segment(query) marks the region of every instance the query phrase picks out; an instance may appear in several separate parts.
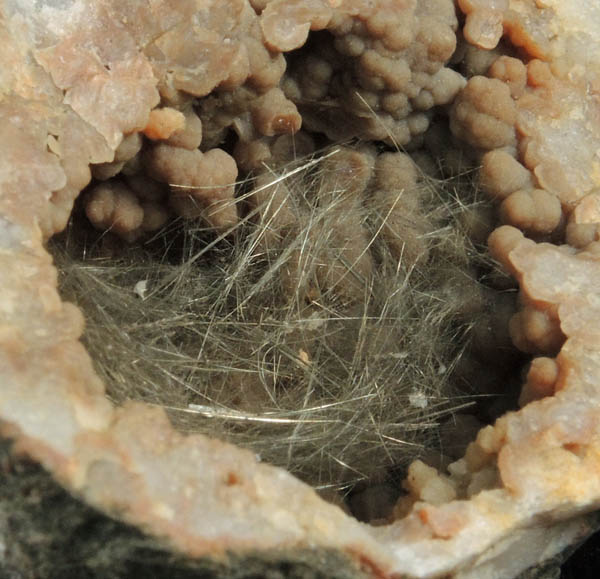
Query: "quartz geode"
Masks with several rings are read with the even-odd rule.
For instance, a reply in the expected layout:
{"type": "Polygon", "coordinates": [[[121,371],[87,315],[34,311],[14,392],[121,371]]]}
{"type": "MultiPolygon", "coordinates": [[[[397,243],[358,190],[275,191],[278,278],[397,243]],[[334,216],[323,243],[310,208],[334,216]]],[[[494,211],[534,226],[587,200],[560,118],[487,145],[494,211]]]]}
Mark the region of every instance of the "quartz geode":
{"type": "Polygon", "coordinates": [[[0,422],[3,434],[15,440],[15,448],[41,463],[61,485],[93,506],[168,542],[175,550],[194,558],[317,552],[340,553],[356,573],[377,577],[406,576],[511,577],[557,553],[589,531],[584,515],[600,503],[600,374],[598,198],[600,7],[575,1],[459,1],[458,19],[452,2],[260,1],[105,2],[5,2],[1,3],[0,248],[0,422]],[[524,387],[523,408],[484,428],[443,479],[453,486],[458,499],[438,504],[424,502],[427,483],[413,485],[413,503],[406,517],[379,528],[360,524],[283,470],[259,463],[254,454],[203,436],[183,436],[173,430],[162,410],[131,402],[117,409],[104,397],[104,388],[79,340],[84,326],[80,310],[58,298],[56,273],[43,242],[67,223],[75,198],[91,179],[89,164],[110,164],[124,135],[143,131],[157,103],[183,110],[190,98],[208,96],[215,90],[234,95],[204,107],[204,138],[215,147],[224,131],[234,129],[238,139],[236,160],[251,169],[256,160],[270,157],[276,135],[296,128],[303,105],[312,131],[329,122],[336,137],[340,111],[355,118],[352,126],[368,138],[405,142],[425,131],[431,107],[451,102],[450,127],[472,157],[480,162],[482,187],[499,201],[503,225],[490,237],[490,250],[519,283],[523,309],[510,325],[514,343],[544,360],[533,365],[524,387]],[[286,65],[283,53],[301,47],[312,33],[330,29],[333,38],[309,78],[294,70],[279,89],[286,65]],[[462,48],[467,80],[446,65],[456,47],[456,32],[464,21],[462,48]],[[331,118],[315,115],[313,99],[328,104],[331,118]],[[335,69],[336,51],[350,61],[347,74],[335,69]],[[359,100],[348,98],[348,82],[365,88],[359,100]],[[400,10],[414,23],[404,31],[397,27],[400,10]],[[386,130],[368,120],[378,112],[386,130]]]}

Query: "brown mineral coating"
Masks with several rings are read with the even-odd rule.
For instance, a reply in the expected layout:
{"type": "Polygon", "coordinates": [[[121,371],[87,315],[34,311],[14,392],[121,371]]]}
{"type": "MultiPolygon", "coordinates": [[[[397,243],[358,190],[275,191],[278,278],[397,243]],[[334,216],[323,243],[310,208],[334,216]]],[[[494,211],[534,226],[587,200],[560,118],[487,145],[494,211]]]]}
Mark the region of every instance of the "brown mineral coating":
{"type": "Polygon", "coordinates": [[[100,135],[67,108],[54,109],[41,103],[34,111],[20,111],[20,105],[6,98],[2,105],[3,117],[12,119],[3,128],[7,145],[3,158],[7,165],[7,176],[12,174],[10,167],[15,166],[23,152],[19,147],[29,140],[32,145],[45,139],[44,153],[37,147],[30,160],[31,166],[36,170],[30,170],[20,184],[24,196],[36,182],[46,182],[49,188],[46,193],[27,205],[32,218],[36,218],[45,238],[63,229],[67,222],[75,199],[81,189],[89,183],[91,177],[89,162],[103,162],[111,159],[112,153],[100,135]],[[27,140],[17,138],[22,132],[27,140]],[[51,203],[45,203],[49,196],[51,203]]]}
{"type": "Polygon", "coordinates": [[[332,15],[330,3],[325,0],[271,0],[260,14],[260,23],[266,46],[273,51],[286,52],[299,48],[306,42],[310,30],[320,30],[326,27],[332,15]]]}
{"type": "Polygon", "coordinates": [[[171,215],[168,207],[163,204],[152,202],[142,202],[141,204],[143,211],[143,220],[140,226],[141,232],[152,232],[159,231],[166,223],[171,215]]]}
{"type": "Polygon", "coordinates": [[[467,40],[471,43],[485,49],[491,49],[495,47],[502,36],[503,32],[503,21],[504,11],[508,8],[509,0],[459,0],[458,4],[460,8],[467,16],[463,32],[467,40]]]}
{"type": "Polygon", "coordinates": [[[492,79],[481,76],[477,76],[468,80],[467,84],[454,101],[450,119],[450,128],[456,137],[475,147],[487,150],[508,147],[514,147],[516,143],[515,125],[516,119],[516,108],[509,87],[499,79],[492,79]]]}
{"type": "Polygon", "coordinates": [[[419,172],[418,168],[410,156],[404,153],[391,153],[387,152],[378,155],[375,168],[375,186],[379,189],[402,192],[403,191],[413,191],[417,186],[417,182],[419,178],[419,172]]]}
{"type": "Polygon", "coordinates": [[[383,153],[377,157],[375,168],[375,191],[370,194],[367,204],[376,209],[381,225],[381,233],[393,257],[408,271],[417,265],[425,263],[430,255],[425,233],[431,230],[432,225],[421,207],[421,199],[423,195],[422,185],[419,184],[419,170],[410,157],[403,153],[383,153]]]}
{"type": "Polygon", "coordinates": [[[126,162],[134,158],[140,150],[142,146],[142,136],[138,133],[132,133],[129,135],[125,136],[115,151],[114,161],[107,163],[96,164],[91,166],[92,175],[95,179],[102,180],[107,180],[121,172],[126,162]]]}
{"type": "Polygon", "coordinates": [[[330,212],[329,219],[324,221],[320,231],[315,232],[317,236],[323,236],[329,247],[323,250],[322,254],[315,256],[316,279],[321,293],[327,293],[335,295],[344,305],[361,304],[367,298],[374,269],[374,263],[369,251],[370,237],[363,224],[364,215],[359,204],[349,203],[340,206],[330,212]]]}
{"type": "Polygon", "coordinates": [[[260,32],[257,32],[257,38],[247,38],[246,43],[251,72],[248,81],[248,85],[256,90],[263,91],[278,85],[286,69],[286,61],[283,55],[279,52],[274,53],[268,50],[264,45],[260,36],[260,32]]]}
{"type": "Polygon", "coordinates": [[[491,256],[499,262],[511,275],[516,276],[516,272],[513,267],[509,259],[509,255],[516,245],[522,242],[523,234],[517,228],[507,225],[503,225],[492,232],[488,239],[488,246],[491,256]]]}
{"type": "Polygon", "coordinates": [[[202,123],[200,119],[193,109],[190,106],[187,110],[183,111],[184,119],[185,123],[184,127],[173,132],[166,141],[167,144],[177,147],[180,147],[191,150],[197,149],[200,145],[202,141],[202,123]]]}
{"type": "Polygon", "coordinates": [[[270,162],[275,166],[281,166],[296,160],[307,157],[315,151],[315,142],[312,136],[308,132],[300,131],[291,135],[282,135],[275,138],[270,147],[272,157],[270,162]]]}
{"type": "Polygon", "coordinates": [[[340,207],[347,204],[354,206],[357,200],[360,200],[373,176],[376,155],[374,151],[367,147],[360,149],[355,149],[348,147],[341,147],[323,161],[319,194],[320,199],[330,196],[332,201],[340,207]]]}
{"type": "Polygon", "coordinates": [[[94,227],[102,231],[110,231],[126,241],[131,242],[139,238],[141,234],[158,230],[165,224],[170,215],[169,209],[164,202],[165,191],[158,188],[159,184],[143,176],[128,178],[126,182],[114,179],[94,186],[86,192],[83,199],[86,215],[94,227]]]}
{"type": "Polygon", "coordinates": [[[581,200],[569,216],[566,231],[566,240],[569,245],[578,248],[583,248],[595,241],[600,240],[600,195],[597,193],[591,193],[581,199],[581,200]]]}
{"type": "Polygon", "coordinates": [[[150,113],[147,125],[143,129],[144,135],[151,140],[164,140],[168,139],[176,132],[181,131],[185,128],[186,122],[184,114],[177,110],[170,107],[154,108],[150,113]]]}
{"type": "Polygon", "coordinates": [[[234,147],[233,155],[239,168],[243,171],[249,172],[253,170],[257,170],[262,171],[268,165],[272,158],[272,154],[269,139],[263,137],[249,141],[239,140],[234,147]]]}
{"type": "Polygon", "coordinates": [[[528,73],[527,68],[523,62],[519,59],[507,56],[500,56],[492,63],[487,72],[490,76],[506,83],[510,90],[510,93],[513,99],[519,99],[524,93],[526,88],[528,77],[528,73]]]}
{"type": "Polygon", "coordinates": [[[123,139],[115,151],[114,162],[127,162],[136,156],[141,149],[143,142],[141,134],[136,132],[128,135],[124,135],[123,139]]]}
{"type": "MultiPolygon", "coordinates": [[[[576,82],[587,74],[591,82],[596,82],[598,73],[597,56],[598,52],[597,7],[592,3],[579,4],[564,2],[550,1],[541,6],[534,0],[497,0],[485,1],[461,0],[458,5],[470,16],[482,12],[478,18],[483,21],[492,11],[495,22],[499,17],[504,30],[504,34],[514,46],[519,47],[531,57],[550,62],[564,75],[574,73],[571,79],[576,82]],[[551,29],[560,29],[560,34],[550,34],[551,29]],[[577,63],[585,68],[574,67],[577,63]]],[[[474,44],[491,39],[490,30],[483,27],[469,35],[468,40],[474,44]]],[[[487,48],[494,48],[489,41],[487,48]]],[[[496,36],[496,43],[501,37],[496,36]]]]}
{"type": "Polygon", "coordinates": [[[88,218],[94,227],[101,230],[110,230],[120,236],[125,236],[141,227],[144,217],[144,211],[135,194],[126,186],[122,183],[116,182],[100,184],[93,187],[85,196],[85,210],[88,218]]]}
{"type": "Polygon", "coordinates": [[[466,78],[481,75],[485,75],[490,67],[498,57],[503,55],[503,47],[498,46],[494,49],[488,50],[480,48],[467,42],[461,37],[459,32],[457,36],[459,40],[457,50],[452,58],[452,62],[458,64],[462,72],[466,78]]]}
{"type": "Polygon", "coordinates": [[[522,189],[512,193],[500,204],[500,217],[503,222],[514,226],[530,234],[537,235],[550,233],[560,225],[562,215],[562,209],[559,199],[554,195],[542,189],[522,189]]]}
{"type": "Polygon", "coordinates": [[[282,135],[272,138],[262,137],[248,141],[239,140],[234,147],[233,155],[240,169],[247,172],[254,171],[263,172],[265,168],[275,169],[308,156],[315,151],[314,139],[310,134],[301,130],[293,134],[282,135]]]}
{"type": "MultiPolygon", "coordinates": [[[[277,86],[285,69],[285,60],[279,52],[271,52],[263,43],[263,34],[257,15],[246,0],[231,0],[227,2],[207,0],[203,9],[199,11],[195,3],[187,0],[172,7],[162,7],[164,22],[151,24],[150,28],[158,29],[154,36],[148,35],[144,49],[153,67],[163,101],[180,106],[190,104],[185,92],[195,96],[206,96],[218,86],[224,99],[244,85],[261,93],[277,86]]],[[[149,17],[140,10],[130,15],[131,7],[119,7],[117,13],[121,11],[126,22],[146,21],[149,17]]]]}
{"type": "Polygon", "coordinates": [[[565,237],[566,241],[570,246],[578,248],[583,248],[596,241],[600,241],[600,224],[592,223],[582,223],[568,222],[565,232],[565,237]]]}
{"type": "Polygon", "coordinates": [[[121,172],[126,162],[112,162],[110,163],[103,163],[91,166],[90,168],[92,177],[97,180],[105,181],[115,176],[121,172]]]}
{"type": "Polygon", "coordinates": [[[483,156],[481,167],[479,174],[479,181],[485,192],[495,199],[502,200],[509,196],[513,192],[524,189],[529,189],[533,184],[532,176],[530,172],[510,154],[503,149],[489,151],[483,156]]]}
{"type": "MultiPolygon", "coordinates": [[[[597,56],[600,52],[600,40],[594,23],[597,19],[596,8],[588,4],[575,7],[567,3],[552,2],[542,8],[533,1],[502,0],[498,2],[465,0],[458,5],[468,14],[467,25],[472,17],[490,24],[489,28],[466,27],[464,33],[468,41],[490,48],[493,44],[492,23],[500,21],[510,41],[528,54],[531,59],[526,65],[518,59],[502,55],[492,63],[486,74],[507,85],[515,104],[517,137],[517,147],[510,146],[506,153],[517,158],[530,173],[529,183],[512,188],[509,184],[513,177],[505,158],[499,156],[484,158],[483,181],[488,181],[486,188],[492,195],[503,199],[515,191],[532,188],[546,191],[560,201],[563,211],[568,215],[584,196],[598,188],[598,162],[592,152],[598,149],[599,104],[594,96],[596,89],[591,89],[600,77],[597,56]],[[549,32],[560,28],[561,35],[549,32]],[[504,172],[510,181],[499,178],[504,172]]],[[[580,246],[594,239],[594,227],[576,227],[572,221],[567,231],[570,240],[580,246]]],[[[487,143],[495,154],[502,145],[487,143]]],[[[494,97],[483,97],[492,105],[494,97]]],[[[521,218],[512,222],[521,226],[521,218]]]]}
{"type": "Polygon", "coordinates": [[[327,61],[317,55],[307,54],[301,65],[307,74],[302,78],[298,79],[299,84],[295,84],[290,78],[284,78],[283,84],[289,97],[295,100],[305,99],[315,101],[326,98],[328,93],[328,89],[334,70],[334,66],[327,61]]]}
{"type": "Polygon", "coordinates": [[[239,140],[236,146],[241,147],[240,159],[252,159],[256,154],[244,154],[244,147],[251,146],[254,141],[269,143],[264,137],[286,133],[293,134],[299,130],[302,120],[295,106],[282,92],[279,88],[268,88],[260,91],[246,86],[231,92],[217,93],[199,102],[197,110],[203,125],[203,148],[212,148],[222,143],[226,138],[229,130],[233,130],[239,140]]]}
{"type": "Polygon", "coordinates": [[[202,11],[196,11],[192,2],[185,2],[184,7],[197,15],[193,18],[183,16],[177,23],[162,34],[146,47],[146,51],[149,55],[161,81],[159,85],[162,93],[168,96],[173,89],[197,96],[206,96],[217,86],[224,85],[230,90],[243,84],[253,71],[247,39],[251,40],[260,38],[254,11],[245,1],[222,2],[208,1],[202,11]]]}
{"type": "Polygon", "coordinates": [[[287,187],[284,180],[278,179],[276,174],[265,172],[258,176],[255,180],[253,189],[248,196],[248,202],[256,212],[257,220],[263,225],[260,229],[262,234],[258,242],[260,246],[268,250],[276,247],[286,229],[297,224],[298,220],[297,211],[294,207],[287,187]]]}
{"type": "Polygon", "coordinates": [[[294,134],[301,128],[301,118],[294,104],[286,98],[283,92],[278,88],[274,88],[260,96],[252,103],[251,112],[253,124],[256,130],[261,134],[265,136],[271,136],[288,133],[294,134]]]}
{"type": "Polygon", "coordinates": [[[234,188],[237,175],[237,167],[235,161],[226,153],[220,149],[212,149],[203,154],[200,150],[189,150],[164,144],[159,144],[148,149],[143,160],[150,176],[158,181],[169,184],[171,191],[171,202],[176,212],[185,217],[190,218],[201,216],[215,229],[226,229],[238,223],[237,209],[234,200],[234,188]]]}
{"type": "Polygon", "coordinates": [[[137,51],[133,40],[125,30],[98,4],[71,19],[60,28],[65,37],[51,46],[36,51],[35,58],[51,76],[57,87],[65,92],[64,104],[71,106],[75,113],[92,126],[101,134],[112,149],[116,148],[121,139],[122,132],[133,132],[145,126],[150,109],[157,105],[159,99],[152,67],[146,57],[137,51]],[[113,46],[119,46],[118,51],[105,45],[98,50],[102,41],[96,42],[90,38],[89,32],[95,25],[102,27],[107,38],[112,38],[113,46]],[[103,102],[104,106],[98,107],[97,102],[103,102]]]}
{"type": "Polygon", "coordinates": [[[335,6],[332,17],[327,27],[330,35],[320,37],[314,49],[306,56],[295,59],[283,85],[289,98],[297,100],[304,120],[311,129],[325,132],[331,139],[342,139],[358,135],[364,138],[384,140],[399,147],[427,129],[429,122],[424,112],[434,106],[449,103],[465,81],[458,73],[444,67],[456,47],[455,31],[457,26],[453,3],[445,0],[397,3],[386,0],[372,2],[342,2],[335,6]],[[341,120],[349,114],[354,117],[352,123],[341,120]]]}
{"type": "Polygon", "coordinates": [[[550,307],[536,307],[527,305],[519,312],[512,317],[509,323],[509,331],[514,345],[524,352],[537,354],[556,355],[564,343],[565,337],[560,328],[560,324],[556,311],[550,307]]]}
{"type": "Polygon", "coordinates": [[[519,406],[523,407],[533,401],[553,395],[555,391],[555,385],[558,378],[559,368],[555,359],[546,357],[536,357],[531,363],[527,376],[527,380],[523,386],[519,400],[519,406]]]}
{"type": "MultiPolygon", "coordinates": [[[[374,266],[369,248],[371,241],[365,225],[365,214],[362,204],[365,192],[373,174],[374,154],[368,147],[358,150],[345,147],[335,149],[319,163],[319,174],[312,202],[318,204],[320,216],[316,222],[309,211],[296,207],[293,195],[285,198],[285,190],[279,185],[256,191],[254,197],[259,201],[266,193],[270,197],[263,201],[263,214],[268,218],[274,210],[282,212],[281,227],[277,224],[274,232],[269,231],[268,239],[272,240],[279,230],[286,233],[306,237],[300,248],[291,252],[287,266],[282,269],[282,286],[287,294],[296,295],[300,303],[313,303],[325,295],[346,307],[363,302],[368,294],[374,266]]],[[[268,179],[266,172],[259,180],[268,179]]]]}
{"type": "MultiPolygon", "coordinates": [[[[296,296],[300,303],[312,304],[324,296],[344,307],[364,302],[369,292],[369,285],[373,272],[373,264],[369,247],[371,242],[369,234],[364,225],[365,215],[362,205],[366,189],[373,175],[374,151],[366,147],[359,150],[338,146],[319,161],[312,188],[305,190],[306,183],[288,190],[286,177],[289,167],[280,174],[272,170],[264,171],[256,180],[247,200],[253,209],[251,216],[259,219],[262,225],[257,243],[260,251],[279,250],[289,247],[291,243],[302,247],[292,250],[281,273],[281,282],[286,294],[296,296]],[[316,204],[319,212],[314,214],[316,204]],[[295,243],[294,238],[302,243],[295,243]]],[[[286,139],[281,154],[295,153],[289,147],[291,137],[280,137],[286,139]]]]}
{"type": "Polygon", "coordinates": [[[140,200],[148,202],[162,202],[168,195],[169,190],[167,185],[152,179],[146,175],[141,173],[137,173],[135,174],[126,176],[126,182],[129,187],[136,195],[140,200]]]}

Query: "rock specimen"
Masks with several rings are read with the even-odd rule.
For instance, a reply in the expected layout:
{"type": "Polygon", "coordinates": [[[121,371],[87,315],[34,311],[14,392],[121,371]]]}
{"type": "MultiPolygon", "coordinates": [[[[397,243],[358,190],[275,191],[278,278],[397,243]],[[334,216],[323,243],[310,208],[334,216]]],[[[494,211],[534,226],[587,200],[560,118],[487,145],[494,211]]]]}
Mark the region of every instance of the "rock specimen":
{"type": "MultiPolygon", "coordinates": [[[[191,558],[309,547],[339,550],[354,562],[356,572],[375,577],[409,576],[510,577],[564,548],[585,532],[582,514],[599,507],[600,341],[597,325],[600,266],[597,210],[599,117],[600,7],[572,0],[458,1],[465,18],[463,50],[489,64],[466,80],[447,65],[455,48],[458,20],[450,0],[396,2],[260,0],[157,2],[37,2],[35,6],[6,0],[1,5],[0,190],[0,423],[3,435],[15,439],[15,448],[38,460],[62,485],[94,506],[165,539],[191,558]],[[524,406],[482,429],[462,457],[441,474],[416,462],[410,468],[406,486],[410,493],[395,511],[406,516],[379,528],[362,525],[281,469],[262,464],[250,453],[216,440],[175,433],[162,410],[137,403],[113,407],[79,339],[85,323],[79,310],[58,297],[56,273],[43,242],[65,227],[77,195],[93,178],[109,179],[90,190],[86,209],[95,227],[113,226],[124,237],[159,228],[171,211],[202,216],[215,229],[227,228],[239,218],[231,202],[238,165],[255,170],[275,156],[281,135],[299,131],[304,115],[309,129],[336,138],[350,135],[404,145],[427,129],[434,106],[451,103],[451,132],[481,164],[481,187],[500,202],[501,227],[490,238],[490,252],[518,281],[523,308],[509,324],[515,345],[535,355],[520,399],[524,406]],[[293,54],[287,77],[284,52],[300,49],[316,46],[308,76],[293,54]],[[232,130],[236,141],[230,155],[217,146],[232,130]],[[136,132],[156,140],[138,153],[136,132]],[[190,158],[206,171],[190,174],[186,162],[190,158]],[[139,167],[145,163],[155,181],[141,179],[139,167]],[[110,180],[112,171],[123,171],[118,185],[110,180]],[[331,110],[322,115],[315,111],[315,101],[331,110]],[[190,108],[194,98],[203,99],[196,112],[190,108]],[[220,165],[203,167],[214,156],[220,165]]],[[[417,261],[423,252],[417,244],[410,249],[417,261]]]]}

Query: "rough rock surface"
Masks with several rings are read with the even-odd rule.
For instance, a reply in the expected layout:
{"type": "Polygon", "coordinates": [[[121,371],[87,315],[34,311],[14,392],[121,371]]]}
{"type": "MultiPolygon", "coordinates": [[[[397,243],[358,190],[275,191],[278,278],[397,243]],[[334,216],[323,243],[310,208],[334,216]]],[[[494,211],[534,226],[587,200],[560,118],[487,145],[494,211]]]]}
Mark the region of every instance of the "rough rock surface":
{"type": "MultiPolygon", "coordinates": [[[[517,59],[503,56],[490,67],[486,77],[476,76],[470,79],[455,103],[451,117],[451,125],[454,133],[484,153],[482,161],[486,173],[481,185],[493,196],[506,199],[515,193],[534,189],[547,191],[548,195],[530,203],[531,208],[523,206],[522,200],[514,199],[511,203],[518,208],[505,216],[505,222],[522,228],[523,214],[533,213],[543,221],[548,210],[547,204],[556,205],[556,199],[562,204],[563,212],[567,217],[585,196],[595,191],[600,183],[600,161],[597,154],[600,144],[598,129],[600,125],[599,74],[600,39],[597,24],[600,19],[600,8],[594,3],[548,1],[541,6],[532,0],[476,2],[466,0],[458,3],[468,15],[465,33],[467,40],[488,50],[496,46],[504,30],[505,40],[525,51],[531,59],[526,65],[517,59]],[[490,178],[495,171],[501,174],[522,174],[524,166],[531,174],[511,186],[490,178]],[[500,126],[509,119],[514,119],[514,133],[499,132],[500,126]],[[516,160],[512,171],[505,171],[508,154],[516,160]],[[491,42],[490,36],[491,22],[498,22],[491,42]],[[502,104],[494,107],[491,102],[502,104]]],[[[532,216],[529,226],[534,229],[549,229],[548,222],[538,225],[532,216]]],[[[570,238],[575,239],[581,231],[574,227],[570,238]]],[[[559,220],[554,219],[554,229],[560,225],[559,220]]]]}
{"type": "MultiPolygon", "coordinates": [[[[110,163],[124,134],[143,129],[160,96],[176,103],[180,90],[203,96],[217,86],[233,88],[255,75],[254,85],[275,86],[279,80],[259,78],[261,64],[274,57],[259,40],[260,27],[250,4],[243,0],[228,2],[71,2],[66,9],[51,2],[31,5],[7,0],[1,5],[0,40],[3,55],[0,139],[0,416],[2,433],[15,439],[17,447],[44,465],[68,489],[99,508],[165,539],[191,557],[273,549],[335,548],[355,559],[356,569],[381,577],[400,575],[430,577],[453,573],[458,577],[511,577],[564,548],[588,530],[580,515],[600,506],[600,333],[592,321],[600,315],[600,256],[593,242],[580,250],[533,242],[511,227],[498,230],[490,241],[494,253],[517,278],[525,301],[540,312],[551,312],[565,338],[555,359],[557,371],[546,396],[484,428],[444,480],[453,485],[458,499],[438,506],[417,500],[404,520],[373,529],[352,519],[284,471],[258,463],[253,454],[202,436],[185,437],[174,432],[162,411],[135,403],[113,408],[79,339],[84,319],[74,306],[61,302],[56,289],[56,272],[43,245],[44,238],[63,227],[77,193],[90,181],[89,163],[110,163]],[[178,38],[191,38],[189,46],[206,58],[193,67],[189,53],[178,51],[178,38]],[[229,36],[251,39],[223,43],[229,36]]],[[[593,3],[547,1],[541,9],[535,1],[459,2],[469,15],[467,39],[489,50],[504,32],[534,60],[527,65],[527,83],[522,94],[508,89],[516,110],[515,140],[501,145],[530,172],[536,188],[557,196],[567,215],[598,185],[598,67],[600,11],[593,3]],[[484,9],[492,12],[493,32],[478,30],[484,9]]],[[[479,128],[466,122],[472,110],[491,118],[489,83],[477,81],[465,88],[466,115],[456,113],[455,120],[468,144],[487,149],[489,141],[471,138],[479,128]]],[[[262,31],[271,29],[273,12],[283,7],[299,20],[289,31],[295,39],[283,49],[295,47],[308,29],[325,26],[326,4],[314,2],[315,13],[306,16],[295,2],[277,1],[265,7],[262,31]]],[[[280,47],[277,28],[265,44],[280,47]]],[[[503,69],[493,74],[507,93],[503,69]]]]}
{"type": "Polygon", "coordinates": [[[299,104],[303,117],[312,130],[323,132],[333,139],[346,139],[352,136],[385,141],[396,146],[405,146],[429,127],[430,111],[436,106],[449,103],[464,84],[463,76],[446,66],[456,47],[456,31],[458,24],[453,3],[447,0],[413,0],[398,2],[387,0],[377,0],[373,2],[330,2],[335,8],[326,26],[327,34],[321,35],[308,49],[310,56],[294,60],[284,84],[287,95],[299,104]]]}

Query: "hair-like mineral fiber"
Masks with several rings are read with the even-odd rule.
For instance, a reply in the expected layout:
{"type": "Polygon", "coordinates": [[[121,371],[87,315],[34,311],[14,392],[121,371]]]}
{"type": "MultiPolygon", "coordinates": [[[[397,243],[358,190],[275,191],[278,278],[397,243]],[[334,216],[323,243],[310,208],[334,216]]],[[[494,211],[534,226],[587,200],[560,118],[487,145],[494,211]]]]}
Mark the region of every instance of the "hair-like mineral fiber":
{"type": "Polygon", "coordinates": [[[468,173],[445,181],[420,174],[417,201],[396,212],[395,203],[404,203],[400,190],[385,204],[369,186],[357,201],[336,188],[336,158],[349,149],[333,147],[269,173],[269,179],[241,182],[236,200],[242,218],[239,225],[217,235],[197,221],[177,219],[151,238],[117,248],[109,234],[94,233],[83,225],[75,213],[67,230],[50,243],[59,267],[62,295],[83,308],[87,322],[84,341],[114,403],[133,398],[165,407],[180,431],[206,433],[251,449],[264,460],[285,468],[318,488],[348,488],[357,481],[380,477],[391,467],[400,467],[438,445],[438,427],[452,412],[469,404],[470,391],[457,389],[456,369],[467,351],[472,318],[464,315],[464,306],[447,296],[460,295],[462,283],[479,285],[471,272],[486,269],[484,251],[473,243],[461,224],[461,215],[482,206],[468,173]],[[395,246],[390,240],[398,226],[400,240],[395,246]]]}

